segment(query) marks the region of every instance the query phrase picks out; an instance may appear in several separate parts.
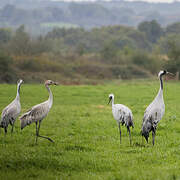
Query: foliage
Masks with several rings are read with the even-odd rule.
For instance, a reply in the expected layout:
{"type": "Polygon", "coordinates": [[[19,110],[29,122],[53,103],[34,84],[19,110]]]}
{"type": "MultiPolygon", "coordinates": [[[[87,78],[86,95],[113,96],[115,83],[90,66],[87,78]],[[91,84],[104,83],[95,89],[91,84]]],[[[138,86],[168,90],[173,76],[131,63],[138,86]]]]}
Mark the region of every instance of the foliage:
{"type": "Polygon", "coordinates": [[[153,74],[157,73],[160,68],[161,68],[163,63],[162,62],[160,58],[158,59],[160,60],[155,59],[158,57],[151,55],[150,55],[146,53],[139,51],[141,52],[136,52],[134,56],[132,58],[133,63],[140,67],[142,67],[146,69],[148,72],[148,70],[153,74]]]}
{"type": "MultiPolygon", "coordinates": [[[[119,25],[96,28],[90,30],[86,30],[82,28],[72,28],[68,29],[64,28],[55,28],[46,34],[35,37],[28,33],[24,24],[18,27],[14,33],[11,29],[0,29],[0,46],[3,53],[12,58],[13,62],[11,66],[12,70],[6,73],[16,72],[17,78],[22,76],[29,82],[38,82],[45,79],[55,78],[64,82],[80,84],[81,83],[92,83],[112,79],[119,79],[146,78],[158,73],[159,70],[164,68],[169,69],[175,72],[179,69],[179,48],[180,37],[178,33],[160,33],[165,31],[166,28],[163,28],[155,21],[141,23],[136,30],[136,28],[119,25]]],[[[1,81],[2,82],[6,81],[5,77],[1,81]]]]}
{"type": "Polygon", "coordinates": [[[178,38],[176,37],[180,37],[180,36],[176,36],[175,34],[174,38],[169,39],[168,44],[168,55],[169,59],[166,64],[165,67],[171,71],[175,73],[178,71],[179,71],[180,65],[180,42],[178,38]]]}
{"type": "Polygon", "coordinates": [[[0,42],[1,44],[6,43],[11,39],[12,33],[11,35],[11,30],[6,28],[0,28],[0,42]]]}
{"type": "Polygon", "coordinates": [[[163,35],[163,30],[160,25],[161,24],[159,24],[154,20],[153,20],[149,22],[143,22],[138,25],[138,27],[139,31],[144,32],[148,40],[153,43],[156,43],[159,38],[163,35]]]}
{"type": "Polygon", "coordinates": [[[2,53],[0,53],[0,81],[4,81],[10,83],[14,82],[14,81],[16,78],[16,74],[13,68],[12,63],[13,63],[12,58],[2,53]]]}
{"type": "Polygon", "coordinates": [[[176,23],[171,24],[166,27],[166,33],[173,33],[174,34],[175,33],[180,34],[180,22],[176,22],[176,23]]]}

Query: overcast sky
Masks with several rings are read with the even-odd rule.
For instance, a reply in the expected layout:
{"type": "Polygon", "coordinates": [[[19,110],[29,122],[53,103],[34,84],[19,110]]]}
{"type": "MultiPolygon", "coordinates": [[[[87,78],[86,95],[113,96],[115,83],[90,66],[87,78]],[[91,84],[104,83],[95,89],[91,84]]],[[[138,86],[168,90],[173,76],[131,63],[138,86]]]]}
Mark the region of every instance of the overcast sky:
{"type": "MultiPolygon", "coordinates": [[[[175,1],[173,0],[137,0],[140,1],[153,2],[155,3],[160,2],[165,2],[170,3],[175,1]]],[[[136,0],[125,0],[128,1],[138,1],[136,0]]],[[[176,0],[179,1],[180,1],[180,0],[176,0]]]]}
{"type": "MultiPolygon", "coordinates": [[[[141,1],[150,2],[157,3],[159,2],[164,3],[162,2],[170,3],[176,1],[174,0],[124,0],[127,1],[141,1]]],[[[95,0],[51,0],[54,1],[97,1],[95,0]]],[[[110,0],[103,0],[106,1],[112,1],[110,0]]],[[[175,0],[178,1],[180,2],[180,0],[175,0]]]]}

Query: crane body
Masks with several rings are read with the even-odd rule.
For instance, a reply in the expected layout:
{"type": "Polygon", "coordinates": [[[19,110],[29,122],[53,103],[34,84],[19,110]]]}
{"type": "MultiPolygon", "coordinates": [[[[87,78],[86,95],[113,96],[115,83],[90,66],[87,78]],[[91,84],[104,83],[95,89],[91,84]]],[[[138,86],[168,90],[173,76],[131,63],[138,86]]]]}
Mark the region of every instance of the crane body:
{"type": "Polygon", "coordinates": [[[1,117],[0,127],[4,128],[5,134],[7,133],[7,130],[9,123],[12,127],[11,132],[13,132],[14,124],[21,111],[20,96],[20,89],[21,85],[23,82],[24,81],[20,79],[17,83],[17,93],[16,97],[9,105],[4,108],[2,112],[1,117]]]}
{"type": "Polygon", "coordinates": [[[152,102],[146,109],[144,113],[143,121],[142,126],[142,131],[141,129],[142,135],[142,137],[143,135],[148,143],[149,134],[152,130],[152,135],[153,139],[152,142],[154,146],[155,141],[155,137],[157,126],[159,122],[162,118],[165,112],[165,106],[163,96],[163,83],[162,76],[166,75],[167,74],[172,74],[168,72],[164,70],[165,71],[160,71],[158,75],[160,82],[160,87],[158,93],[155,98],[152,102]]]}
{"type": "Polygon", "coordinates": [[[134,127],[133,119],[133,115],[131,110],[126,106],[122,104],[114,104],[114,96],[115,95],[111,94],[109,96],[109,101],[108,105],[112,100],[112,113],[114,118],[117,122],[119,128],[120,138],[120,144],[121,142],[121,125],[122,125],[126,124],[125,125],[127,128],[128,133],[129,131],[130,145],[131,143],[131,134],[130,127],[134,127]]]}
{"type": "Polygon", "coordinates": [[[57,83],[50,80],[47,80],[45,83],[45,87],[46,87],[49,93],[49,97],[48,100],[44,102],[34,106],[28,111],[25,113],[20,117],[21,125],[21,129],[22,129],[28,125],[29,125],[34,122],[36,123],[36,144],[37,142],[38,137],[41,137],[47,139],[52,142],[54,141],[51,138],[39,135],[40,126],[42,121],[48,114],[52,106],[53,102],[53,95],[49,87],[49,85],[57,85],[57,83]]]}

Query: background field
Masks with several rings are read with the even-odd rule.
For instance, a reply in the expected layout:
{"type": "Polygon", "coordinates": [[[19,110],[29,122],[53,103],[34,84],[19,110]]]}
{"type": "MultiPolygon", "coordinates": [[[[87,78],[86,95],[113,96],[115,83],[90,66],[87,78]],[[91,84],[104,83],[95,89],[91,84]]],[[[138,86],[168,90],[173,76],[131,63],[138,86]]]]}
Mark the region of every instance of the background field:
{"type": "MultiPolygon", "coordinates": [[[[126,82],[120,82],[107,85],[89,86],[59,86],[51,88],[54,95],[54,104],[48,116],[41,125],[40,134],[49,136],[56,142],[53,144],[44,139],[39,139],[38,145],[35,145],[35,124],[32,124],[21,131],[19,119],[17,120],[14,135],[10,134],[10,127],[5,139],[3,130],[1,131],[0,140],[0,179],[115,179],[180,179],[180,120],[179,122],[180,113],[179,109],[180,105],[180,84],[173,82],[165,82],[164,91],[164,96],[166,107],[166,112],[164,117],[158,127],[155,145],[154,148],[151,143],[151,136],[149,144],[143,143],[140,134],[141,124],[144,110],[155,96],[159,88],[158,81],[149,82],[139,81],[141,82],[130,81],[126,82]],[[129,141],[125,126],[122,129],[122,145],[119,144],[119,137],[118,128],[115,121],[112,116],[111,107],[107,105],[108,99],[108,94],[113,92],[115,95],[115,102],[126,104],[131,108],[134,115],[135,127],[132,132],[133,142],[132,146],[129,145],[129,141]]],[[[23,84],[21,91],[22,113],[34,105],[47,99],[47,92],[43,85],[31,85],[23,84]]],[[[16,85],[0,85],[0,106],[1,110],[13,99],[16,93],[16,85]]]]}

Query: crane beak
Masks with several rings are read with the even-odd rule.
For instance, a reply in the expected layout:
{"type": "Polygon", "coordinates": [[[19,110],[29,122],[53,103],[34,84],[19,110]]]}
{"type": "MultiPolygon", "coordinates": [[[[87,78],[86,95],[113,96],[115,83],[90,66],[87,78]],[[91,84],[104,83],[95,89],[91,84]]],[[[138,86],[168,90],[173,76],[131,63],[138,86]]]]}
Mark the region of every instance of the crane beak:
{"type": "Polygon", "coordinates": [[[109,102],[106,104],[109,104],[110,103],[112,99],[110,98],[109,97],[109,102]]]}
{"type": "Polygon", "coordinates": [[[54,85],[59,85],[59,83],[58,82],[54,82],[54,85]]]}
{"type": "Polygon", "coordinates": [[[173,73],[167,72],[168,75],[174,76],[174,74],[173,73]]]}

